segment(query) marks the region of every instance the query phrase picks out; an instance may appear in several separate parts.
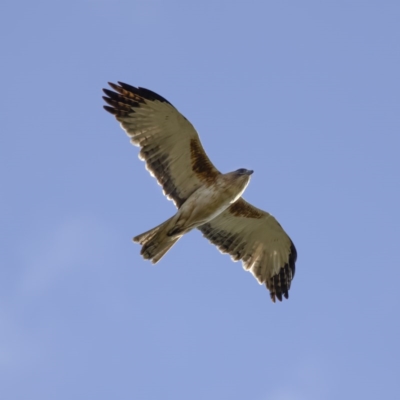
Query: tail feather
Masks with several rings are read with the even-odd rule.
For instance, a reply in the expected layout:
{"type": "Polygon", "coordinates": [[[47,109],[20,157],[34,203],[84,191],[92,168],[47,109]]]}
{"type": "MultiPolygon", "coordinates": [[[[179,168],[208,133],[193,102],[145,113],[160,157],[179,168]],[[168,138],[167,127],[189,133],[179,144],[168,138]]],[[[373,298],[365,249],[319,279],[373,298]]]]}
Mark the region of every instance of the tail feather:
{"type": "Polygon", "coordinates": [[[152,246],[148,247],[143,245],[141,253],[145,259],[150,259],[153,264],[156,264],[170,249],[179,239],[181,237],[178,237],[174,239],[167,242],[165,241],[161,243],[157,243],[156,246],[152,246]]]}
{"type": "Polygon", "coordinates": [[[133,238],[133,241],[142,245],[152,239],[159,230],[162,225],[162,224],[150,230],[138,235],[133,238]]]}
{"type": "Polygon", "coordinates": [[[133,241],[138,243],[142,245],[141,254],[143,258],[151,260],[154,264],[158,262],[168,251],[180,238],[182,236],[169,236],[168,233],[171,229],[172,221],[173,217],[168,220],[154,228],[141,234],[134,237],[133,241]]]}

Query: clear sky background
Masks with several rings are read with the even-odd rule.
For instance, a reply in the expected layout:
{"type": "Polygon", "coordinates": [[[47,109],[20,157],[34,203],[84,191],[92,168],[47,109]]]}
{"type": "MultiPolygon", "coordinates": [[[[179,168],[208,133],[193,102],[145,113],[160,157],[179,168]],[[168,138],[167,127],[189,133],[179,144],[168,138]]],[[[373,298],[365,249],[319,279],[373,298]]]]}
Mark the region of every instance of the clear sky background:
{"type": "Polygon", "coordinates": [[[0,7],[1,77],[0,116],[1,197],[0,340],[0,398],[5,400],[138,399],[249,400],[400,399],[399,291],[400,195],[400,1],[217,1],[119,0],[20,1],[2,0],[0,7]],[[288,300],[273,305],[265,288],[195,231],[184,237],[156,267],[143,260],[131,238],[169,218],[175,211],[137,157],[138,149],[132,146],[114,118],[102,109],[101,90],[108,82],[118,80],[151,89],[166,97],[194,124],[213,163],[224,172],[242,167],[256,170],[244,198],[274,215],[288,232],[299,251],[296,274],[288,300]]]}

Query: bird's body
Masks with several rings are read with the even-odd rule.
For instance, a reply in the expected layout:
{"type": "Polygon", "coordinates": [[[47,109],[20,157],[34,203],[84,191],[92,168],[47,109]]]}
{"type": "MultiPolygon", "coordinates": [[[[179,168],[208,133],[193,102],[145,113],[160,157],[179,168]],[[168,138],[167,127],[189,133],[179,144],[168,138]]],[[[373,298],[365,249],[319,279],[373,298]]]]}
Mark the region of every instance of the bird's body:
{"type": "Polygon", "coordinates": [[[159,261],[162,257],[183,235],[196,228],[212,220],[224,211],[241,196],[249,182],[252,171],[247,171],[243,173],[232,172],[225,174],[221,174],[216,177],[214,181],[200,187],[194,191],[178,210],[174,216],[155,228],[143,234],[136,236],[133,240],[143,246],[141,254],[147,259],[152,260],[154,264],[159,261]]]}
{"type": "Polygon", "coordinates": [[[202,186],[193,193],[178,210],[176,214],[176,230],[186,233],[195,228],[213,219],[224,211],[241,196],[249,182],[252,171],[248,173],[239,175],[235,173],[222,174],[216,177],[215,181],[207,185],[202,186]]]}
{"type": "Polygon", "coordinates": [[[167,100],[155,93],[143,88],[138,88],[119,82],[119,85],[109,84],[116,92],[105,89],[105,100],[111,107],[105,106],[106,110],[115,115],[128,135],[132,143],[141,147],[140,158],[144,160],[148,169],[163,187],[165,195],[174,202],[178,209],[176,214],[160,225],[134,238],[142,247],[141,253],[145,259],[149,259],[154,263],[158,262],[175,243],[186,233],[196,228],[223,252],[229,253],[235,261],[242,260],[245,269],[250,271],[260,283],[264,283],[270,291],[272,300],[286,298],[294,275],[297,253],[293,243],[276,220],[270,214],[247,203],[241,196],[248,184],[253,171],[242,169],[225,174],[220,173],[209,160],[201,144],[197,133],[189,121],[178,112],[167,100]]]}

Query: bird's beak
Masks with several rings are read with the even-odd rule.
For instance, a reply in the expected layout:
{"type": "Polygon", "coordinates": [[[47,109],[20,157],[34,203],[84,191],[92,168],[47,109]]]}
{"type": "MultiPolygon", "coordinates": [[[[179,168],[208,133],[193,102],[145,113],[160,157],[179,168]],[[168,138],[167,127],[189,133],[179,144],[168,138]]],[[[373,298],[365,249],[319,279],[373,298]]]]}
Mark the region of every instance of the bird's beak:
{"type": "Polygon", "coordinates": [[[247,175],[249,175],[249,176],[253,174],[254,171],[252,170],[247,170],[247,175]]]}

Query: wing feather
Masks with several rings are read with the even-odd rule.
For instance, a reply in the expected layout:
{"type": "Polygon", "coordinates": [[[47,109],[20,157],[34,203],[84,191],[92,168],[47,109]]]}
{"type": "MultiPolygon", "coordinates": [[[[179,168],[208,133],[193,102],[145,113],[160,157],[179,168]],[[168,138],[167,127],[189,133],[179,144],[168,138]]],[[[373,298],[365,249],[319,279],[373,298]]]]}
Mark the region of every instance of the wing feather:
{"type": "Polygon", "coordinates": [[[281,301],[283,297],[288,298],[290,286],[295,273],[295,265],[297,254],[294,244],[274,217],[268,213],[253,206],[241,198],[226,210],[214,219],[198,228],[208,240],[219,248],[221,252],[230,254],[234,261],[242,260],[244,268],[252,273],[260,284],[265,284],[270,292],[271,299],[275,302],[276,298],[281,301]]]}
{"type": "Polygon", "coordinates": [[[192,125],[173,105],[160,95],[147,89],[132,86],[118,81],[118,84],[108,83],[114,91],[103,89],[106,96],[102,97],[108,105],[103,107],[116,117],[127,134],[131,139],[131,143],[141,148],[139,158],[146,162],[146,167],[162,187],[165,195],[179,208],[184,202],[197,188],[214,180],[216,176],[220,173],[211,162],[205,152],[196,131],[192,125]]]}

